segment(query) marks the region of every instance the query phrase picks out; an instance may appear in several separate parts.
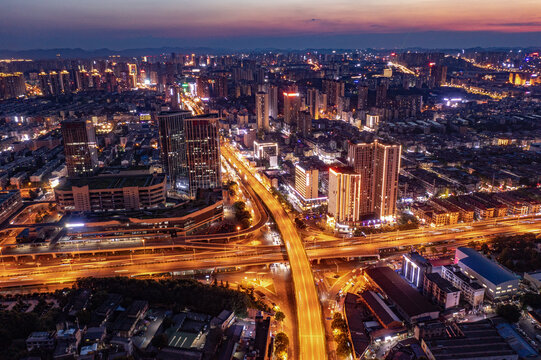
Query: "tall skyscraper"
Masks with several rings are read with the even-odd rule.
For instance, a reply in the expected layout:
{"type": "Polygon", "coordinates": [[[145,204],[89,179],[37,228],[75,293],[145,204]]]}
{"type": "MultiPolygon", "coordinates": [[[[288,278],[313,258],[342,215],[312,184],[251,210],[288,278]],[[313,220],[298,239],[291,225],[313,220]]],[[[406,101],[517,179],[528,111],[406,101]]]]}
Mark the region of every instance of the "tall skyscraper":
{"type": "Polygon", "coordinates": [[[129,75],[128,81],[129,87],[133,89],[134,88],[137,86],[137,65],[135,64],[127,64],[128,66],[128,77],[129,75]]]}
{"type": "Polygon", "coordinates": [[[311,168],[307,165],[303,164],[296,164],[295,171],[295,189],[305,200],[318,198],[319,180],[319,173],[318,169],[311,168]]]}
{"type": "Polygon", "coordinates": [[[77,71],[76,78],[77,90],[80,91],[85,91],[89,89],[90,87],[91,81],[91,77],[89,73],[84,69],[77,71]]]}
{"type": "Polygon", "coordinates": [[[364,110],[368,108],[368,90],[369,90],[368,86],[360,85],[359,84],[358,91],[358,98],[357,109],[362,110],[364,110]]]}
{"type": "Polygon", "coordinates": [[[379,107],[383,107],[385,104],[387,100],[387,93],[388,87],[387,83],[382,81],[381,83],[377,85],[376,90],[376,106],[379,107]]]}
{"type": "Polygon", "coordinates": [[[447,71],[447,66],[441,65],[437,65],[434,63],[430,63],[429,68],[430,72],[429,73],[429,87],[431,88],[435,87],[439,87],[443,84],[446,83],[447,71]]]}
{"type": "Polygon", "coordinates": [[[158,114],[158,120],[160,147],[162,162],[165,170],[168,176],[169,190],[187,193],[189,189],[186,153],[185,125],[184,120],[192,115],[190,111],[171,111],[158,114]]]}
{"type": "Polygon", "coordinates": [[[334,167],[329,169],[328,207],[328,213],[333,219],[334,223],[343,225],[348,224],[353,224],[361,220],[360,210],[362,198],[362,175],[356,173],[352,167],[334,167]]]}
{"type": "Polygon", "coordinates": [[[94,174],[98,167],[98,160],[95,130],[90,120],[69,120],[62,122],[61,127],[63,137],[65,157],[69,177],[79,177],[90,176],[94,174]]]}
{"type": "Polygon", "coordinates": [[[290,126],[295,125],[296,127],[298,120],[300,109],[300,97],[299,93],[295,92],[284,92],[284,123],[290,126]]]}
{"type": "Polygon", "coordinates": [[[318,119],[319,117],[320,101],[320,97],[319,90],[314,88],[309,88],[307,91],[307,106],[309,110],[310,114],[314,119],[318,119]]]}
{"type": "Polygon", "coordinates": [[[299,117],[297,129],[297,132],[301,133],[304,137],[306,137],[311,133],[312,123],[312,118],[311,114],[307,111],[303,111],[299,113],[299,117]]]}
{"type": "Polygon", "coordinates": [[[51,90],[52,95],[59,96],[62,92],[62,82],[60,81],[59,74],[55,71],[51,71],[49,74],[49,82],[51,90]]]}
{"type": "Polygon", "coordinates": [[[269,116],[272,117],[275,121],[278,117],[278,90],[277,86],[273,85],[268,85],[268,90],[266,91],[269,95],[269,116]]]}
{"type": "Polygon", "coordinates": [[[38,74],[39,86],[41,91],[44,96],[49,96],[50,94],[49,78],[47,73],[43,71],[38,74]]]}
{"type": "Polygon", "coordinates": [[[258,92],[256,95],[256,103],[257,125],[257,129],[267,131],[270,129],[269,120],[269,94],[265,92],[258,92]]]}
{"type": "Polygon", "coordinates": [[[326,79],[327,80],[323,80],[323,88],[328,97],[328,101],[331,106],[335,106],[339,103],[339,98],[344,97],[345,93],[345,83],[342,81],[326,79]]]}
{"type": "Polygon", "coordinates": [[[387,145],[376,142],[375,161],[376,164],[375,169],[375,198],[374,211],[377,217],[381,219],[393,217],[396,213],[396,205],[398,190],[398,184],[401,160],[401,145],[387,145]]]}
{"type": "Polygon", "coordinates": [[[60,81],[63,94],[67,94],[71,93],[71,85],[70,74],[67,70],[63,70],[59,72],[60,81]]]}
{"type": "Polygon", "coordinates": [[[111,69],[106,69],[105,72],[104,78],[104,82],[105,90],[108,92],[114,92],[118,91],[118,85],[116,77],[114,73],[111,69]]]}
{"type": "Polygon", "coordinates": [[[269,84],[270,83],[264,83],[266,84],[262,84],[258,85],[258,92],[264,92],[268,94],[269,110],[269,115],[272,119],[276,120],[278,116],[278,90],[277,86],[269,84]]]}
{"type": "Polygon", "coordinates": [[[382,219],[390,216],[394,216],[396,209],[396,203],[398,188],[398,180],[400,168],[401,145],[389,145],[383,144],[377,140],[370,143],[356,143],[350,142],[348,152],[348,159],[349,165],[353,167],[355,172],[361,175],[362,180],[361,191],[361,195],[362,201],[360,207],[360,215],[363,216],[375,215],[376,218],[382,219]]]}
{"type": "Polygon", "coordinates": [[[171,85],[169,89],[170,105],[171,110],[173,111],[177,111],[181,109],[180,92],[180,90],[178,85],[171,85]]]}
{"type": "Polygon", "coordinates": [[[203,116],[184,119],[185,123],[186,151],[188,173],[189,179],[189,196],[195,197],[199,189],[212,189],[221,187],[220,146],[218,132],[218,117],[203,116]]]}

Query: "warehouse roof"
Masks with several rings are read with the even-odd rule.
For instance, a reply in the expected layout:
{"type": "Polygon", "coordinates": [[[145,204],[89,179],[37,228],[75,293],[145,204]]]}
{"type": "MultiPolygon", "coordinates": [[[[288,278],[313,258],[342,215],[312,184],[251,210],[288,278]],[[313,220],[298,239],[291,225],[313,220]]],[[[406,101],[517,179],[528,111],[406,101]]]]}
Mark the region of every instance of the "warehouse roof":
{"type": "Polygon", "coordinates": [[[372,280],[385,294],[395,304],[403,310],[410,318],[419,315],[432,312],[437,312],[438,310],[435,306],[429,303],[427,299],[422,296],[418,291],[413,288],[399,275],[389,267],[377,267],[375,268],[367,269],[366,273],[372,280]]]}
{"type": "Polygon", "coordinates": [[[459,260],[459,263],[461,263],[468,267],[484,278],[496,285],[514,280],[518,280],[518,277],[498,264],[490,260],[473,249],[465,247],[460,247],[456,249],[467,256],[459,260]]]}

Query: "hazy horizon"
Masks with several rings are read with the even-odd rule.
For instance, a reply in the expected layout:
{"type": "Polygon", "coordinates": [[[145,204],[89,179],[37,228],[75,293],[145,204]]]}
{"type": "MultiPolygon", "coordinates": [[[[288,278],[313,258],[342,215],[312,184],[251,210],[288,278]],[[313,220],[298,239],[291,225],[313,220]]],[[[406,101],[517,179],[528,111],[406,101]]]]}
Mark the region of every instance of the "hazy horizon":
{"type": "Polygon", "coordinates": [[[434,48],[512,46],[541,46],[541,0],[517,0],[513,2],[498,0],[458,0],[446,3],[439,0],[411,0],[407,2],[396,0],[338,0],[331,3],[318,0],[308,2],[300,0],[277,0],[270,2],[204,0],[194,3],[183,0],[158,0],[153,2],[140,0],[96,0],[91,2],[52,0],[4,0],[2,21],[0,25],[0,48],[13,50],[59,48],[76,48],[95,49],[104,48],[123,49],[145,47],[189,47],[196,46],[238,49],[249,48],[302,48],[427,47],[434,48]]]}

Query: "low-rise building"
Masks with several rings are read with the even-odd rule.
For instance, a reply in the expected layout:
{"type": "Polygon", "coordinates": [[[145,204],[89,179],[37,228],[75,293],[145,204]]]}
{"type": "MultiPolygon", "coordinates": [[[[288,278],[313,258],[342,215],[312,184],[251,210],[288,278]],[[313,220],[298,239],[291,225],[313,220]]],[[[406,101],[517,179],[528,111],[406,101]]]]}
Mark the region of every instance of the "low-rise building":
{"type": "Polygon", "coordinates": [[[442,266],[441,271],[442,277],[450,282],[454,286],[459,289],[460,289],[462,298],[470,304],[475,307],[479,307],[483,303],[485,292],[485,290],[483,286],[479,284],[476,280],[469,277],[462,273],[459,267],[455,265],[442,266]]]}
{"type": "Polygon", "coordinates": [[[530,285],[534,290],[539,291],[541,288],[541,271],[536,272],[524,273],[524,280],[527,280],[530,284],[530,285]]]}
{"type": "Polygon", "coordinates": [[[10,190],[8,191],[0,191],[0,224],[10,218],[14,213],[20,209],[23,205],[21,196],[19,190],[10,190]]]}
{"type": "Polygon", "coordinates": [[[360,298],[365,305],[369,308],[372,313],[383,327],[387,329],[391,328],[395,328],[402,327],[402,322],[378,294],[372,291],[365,291],[360,294],[360,298]]]}
{"type": "Polygon", "coordinates": [[[427,273],[424,278],[423,289],[423,294],[427,295],[434,299],[438,304],[446,309],[447,309],[459,306],[460,296],[460,290],[454,286],[447,280],[443,278],[437,273],[427,273]]]}
{"type": "Polygon", "coordinates": [[[432,266],[430,262],[425,258],[416,252],[412,252],[403,255],[402,276],[403,274],[404,278],[418,288],[422,288],[424,276],[432,271],[432,266]]]}
{"type": "Polygon", "coordinates": [[[476,279],[485,287],[487,296],[493,299],[505,296],[509,296],[515,294],[519,287],[519,277],[495,262],[488,259],[473,249],[465,247],[460,247],[456,249],[455,258],[455,262],[466,275],[476,279]]]}
{"type": "Polygon", "coordinates": [[[53,332],[41,331],[43,332],[32,332],[26,340],[27,351],[38,350],[50,350],[54,349],[55,343],[55,333],[53,332]]]}
{"type": "Polygon", "coordinates": [[[421,346],[426,355],[429,360],[461,360],[465,359],[486,360],[518,360],[518,355],[504,340],[493,325],[489,320],[478,321],[480,322],[468,323],[454,323],[450,324],[436,323],[429,324],[434,328],[429,331],[423,331],[423,329],[416,329],[416,334],[420,335],[421,346]]]}
{"type": "Polygon", "coordinates": [[[398,274],[388,267],[377,267],[365,270],[365,277],[367,281],[390,301],[395,307],[398,313],[408,322],[413,323],[424,320],[431,319],[436,319],[439,315],[439,310],[417,291],[412,287],[398,274]]]}
{"type": "Polygon", "coordinates": [[[159,207],[165,204],[166,190],[166,180],[164,174],[155,174],[153,175],[109,176],[102,176],[70,179],[55,189],[55,193],[56,201],[61,211],[68,212],[74,211],[81,212],[150,209],[159,207]]]}

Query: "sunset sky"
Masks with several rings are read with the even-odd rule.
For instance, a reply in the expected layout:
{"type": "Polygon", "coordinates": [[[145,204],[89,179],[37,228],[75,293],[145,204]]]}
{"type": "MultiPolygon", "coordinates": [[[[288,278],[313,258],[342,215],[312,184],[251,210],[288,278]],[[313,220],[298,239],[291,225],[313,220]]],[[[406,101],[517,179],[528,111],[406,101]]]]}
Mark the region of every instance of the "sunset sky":
{"type": "Polygon", "coordinates": [[[451,47],[461,42],[468,46],[541,45],[541,0],[359,0],[275,0],[271,1],[243,0],[201,0],[197,1],[169,0],[0,0],[0,48],[13,49],[61,47],[99,48],[104,47],[114,48],[175,46],[274,47],[325,47],[345,46],[358,47],[373,46],[377,47],[426,46],[451,47]]]}

